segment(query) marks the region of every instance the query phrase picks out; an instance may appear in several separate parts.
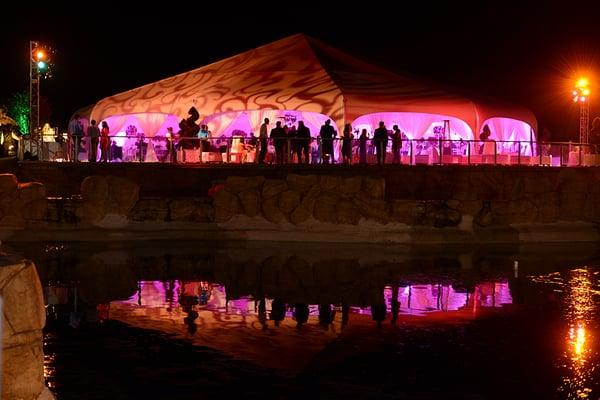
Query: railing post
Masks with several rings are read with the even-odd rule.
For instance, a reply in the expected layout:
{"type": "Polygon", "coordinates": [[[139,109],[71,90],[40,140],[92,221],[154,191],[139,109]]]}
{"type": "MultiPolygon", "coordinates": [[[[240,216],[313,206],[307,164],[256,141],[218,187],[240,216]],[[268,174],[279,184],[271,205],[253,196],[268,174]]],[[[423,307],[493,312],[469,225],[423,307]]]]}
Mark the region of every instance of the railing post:
{"type": "Polygon", "coordinates": [[[410,165],[414,165],[413,148],[413,139],[410,139],[409,146],[410,144],[410,165]]]}
{"type": "Polygon", "coordinates": [[[520,167],[521,155],[521,141],[518,141],[518,164],[520,167]]]}
{"type": "Polygon", "coordinates": [[[227,146],[226,147],[226,162],[229,163],[230,163],[230,150],[232,143],[232,139],[226,139],[227,146]]]}
{"type": "Polygon", "coordinates": [[[470,165],[471,164],[470,159],[470,151],[472,142],[470,140],[468,141],[467,142],[467,157],[468,165],[470,165]]]}
{"type": "Polygon", "coordinates": [[[443,152],[442,139],[439,139],[439,165],[442,165],[443,158],[442,157],[443,152]]]}
{"type": "Polygon", "coordinates": [[[542,166],[542,150],[539,143],[537,143],[537,149],[539,156],[539,165],[542,166]]]}
{"type": "Polygon", "coordinates": [[[579,164],[578,166],[582,167],[582,143],[579,143],[579,164]]]}
{"type": "MultiPolygon", "coordinates": [[[[495,141],[494,142],[494,164],[496,167],[497,163],[497,145],[495,141]]],[[[484,145],[485,147],[485,144],[484,145]]]]}

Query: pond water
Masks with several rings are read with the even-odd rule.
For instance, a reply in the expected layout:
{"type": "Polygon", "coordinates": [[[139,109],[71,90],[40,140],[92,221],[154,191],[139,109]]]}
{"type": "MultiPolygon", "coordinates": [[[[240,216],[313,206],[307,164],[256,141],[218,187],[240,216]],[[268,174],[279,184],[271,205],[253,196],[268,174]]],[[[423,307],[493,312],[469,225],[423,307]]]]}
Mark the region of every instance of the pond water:
{"type": "Polygon", "coordinates": [[[43,285],[48,317],[45,332],[45,373],[48,384],[60,399],[192,399],[241,395],[245,398],[303,398],[478,399],[600,399],[599,311],[600,307],[600,249],[588,246],[402,247],[265,243],[230,243],[214,244],[151,242],[76,245],[61,243],[14,244],[2,247],[35,261],[43,285]]]}

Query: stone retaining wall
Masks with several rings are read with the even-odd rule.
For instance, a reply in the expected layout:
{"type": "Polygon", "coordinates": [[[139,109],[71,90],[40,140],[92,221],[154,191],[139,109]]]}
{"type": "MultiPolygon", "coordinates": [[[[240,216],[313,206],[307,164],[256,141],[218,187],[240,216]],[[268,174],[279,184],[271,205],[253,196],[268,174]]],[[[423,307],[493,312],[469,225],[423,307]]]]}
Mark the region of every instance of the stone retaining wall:
{"type": "Polygon", "coordinates": [[[45,201],[44,186],[38,183],[18,184],[11,174],[0,175],[0,228],[51,230],[84,230],[95,229],[151,231],[173,234],[177,231],[204,232],[217,238],[276,240],[328,240],[324,233],[339,233],[335,240],[390,242],[496,241],[535,241],[600,240],[596,224],[600,221],[600,169],[534,168],[415,168],[398,170],[406,173],[390,174],[388,170],[379,177],[372,174],[351,175],[352,169],[340,169],[341,174],[301,174],[286,172],[277,177],[248,174],[244,176],[231,175],[210,181],[206,192],[195,196],[179,196],[166,192],[161,196],[143,196],[143,185],[122,177],[98,175],[86,177],[81,184],[80,196],[45,201]],[[546,232],[541,236],[532,234],[532,230],[546,232]],[[574,233],[574,237],[560,236],[568,231],[574,233]]]}

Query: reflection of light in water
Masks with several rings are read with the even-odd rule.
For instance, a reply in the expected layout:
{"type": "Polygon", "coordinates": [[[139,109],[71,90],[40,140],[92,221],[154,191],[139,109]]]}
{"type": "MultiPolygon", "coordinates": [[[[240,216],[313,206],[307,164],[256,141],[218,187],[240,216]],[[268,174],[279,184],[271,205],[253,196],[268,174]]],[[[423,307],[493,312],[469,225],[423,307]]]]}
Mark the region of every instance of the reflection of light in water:
{"type": "Polygon", "coordinates": [[[590,387],[594,385],[594,370],[598,367],[597,356],[594,347],[593,329],[590,328],[595,310],[593,281],[590,271],[586,269],[577,269],[570,272],[569,279],[565,288],[566,315],[569,325],[568,334],[566,340],[566,351],[563,355],[565,360],[566,374],[563,378],[559,390],[565,393],[567,399],[580,399],[587,398],[593,393],[590,387]]]}

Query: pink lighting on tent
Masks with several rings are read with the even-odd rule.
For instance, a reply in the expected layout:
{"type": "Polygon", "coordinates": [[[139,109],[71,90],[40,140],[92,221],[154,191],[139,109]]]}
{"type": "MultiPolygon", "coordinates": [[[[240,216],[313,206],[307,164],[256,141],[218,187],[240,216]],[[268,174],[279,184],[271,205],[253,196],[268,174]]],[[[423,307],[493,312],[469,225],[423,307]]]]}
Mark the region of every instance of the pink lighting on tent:
{"type": "Polygon", "coordinates": [[[487,120],[483,122],[482,127],[486,125],[490,128],[491,133],[490,140],[504,141],[497,146],[498,153],[513,154],[518,154],[520,145],[516,142],[521,142],[521,155],[532,155],[532,147],[536,142],[535,133],[530,125],[523,121],[509,118],[495,117],[487,120]]]}
{"type": "Polygon", "coordinates": [[[384,122],[388,130],[392,130],[393,125],[398,125],[401,131],[404,132],[409,139],[414,139],[427,138],[433,136],[433,129],[436,127],[444,127],[444,120],[449,120],[450,131],[447,135],[447,139],[462,140],[470,140],[474,139],[472,130],[466,122],[454,117],[444,115],[436,114],[405,112],[382,112],[363,115],[354,120],[352,124],[353,128],[360,131],[365,127],[370,135],[378,126],[380,121],[384,122]]]}

